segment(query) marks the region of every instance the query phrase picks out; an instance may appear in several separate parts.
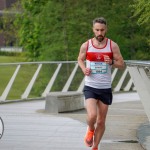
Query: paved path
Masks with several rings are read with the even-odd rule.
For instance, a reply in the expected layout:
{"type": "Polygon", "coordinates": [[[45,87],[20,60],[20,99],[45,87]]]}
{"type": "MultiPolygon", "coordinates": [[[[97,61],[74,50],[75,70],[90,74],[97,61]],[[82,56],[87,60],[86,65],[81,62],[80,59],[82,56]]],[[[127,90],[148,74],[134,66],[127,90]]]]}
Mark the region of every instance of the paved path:
{"type": "MultiPolygon", "coordinates": [[[[17,103],[1,104],[0,107],[0,115],[4,121],[5,129],[4,134],[0,142],[0,150],[90,150],[90,148],[85,147],[83,142],[83,138],[86,130],[86,115],[85,110],[78,111],[70,113],[52,114],[48,114],[44,113],[45,103],[44,99],[39,101],[21,102],[17,103]]],[[[137,94],[133,93],[131,95],[127,94],[123,95],[115,95],[113,104],[110,108],[108,113],[108,117],[106,123],[107,128],[101,143],[101,150],[144,150],[138,142],[137,135],[136,135],[138,127],[143,123],[147,122],[149,120],[146,116],[141,103],[138,99],[137,94]],[[129,101],[125,102],[128,96],[129,101]],[[130,101],[134,99],[135,101],[130,101]]]]}

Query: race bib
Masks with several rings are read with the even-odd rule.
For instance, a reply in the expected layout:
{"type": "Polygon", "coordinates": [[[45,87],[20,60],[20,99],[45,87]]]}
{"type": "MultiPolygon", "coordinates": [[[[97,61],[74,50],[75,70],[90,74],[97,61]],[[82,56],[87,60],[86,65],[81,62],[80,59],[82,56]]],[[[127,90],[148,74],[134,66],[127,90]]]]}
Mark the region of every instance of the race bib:
{"type": "Polygon", "coordinates": [[[106,63],[102,62],[90,62],[91,73],[94,74],[106,74],[108,69],[108,65],[106,63]]]}

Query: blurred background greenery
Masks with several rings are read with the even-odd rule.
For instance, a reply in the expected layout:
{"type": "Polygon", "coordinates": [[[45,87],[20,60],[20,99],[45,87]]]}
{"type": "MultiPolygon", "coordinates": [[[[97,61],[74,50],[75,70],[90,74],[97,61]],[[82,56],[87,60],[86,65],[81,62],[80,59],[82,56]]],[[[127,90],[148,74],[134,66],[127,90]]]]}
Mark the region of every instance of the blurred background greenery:
{"type": "Polygon", "coordinates": [[[12,14],[8,13],[4,13],[0,18],[0,32],[4,34],[6,39],[6,46],[10,44],[10,43],[14,46],[19,46],[23,48],[24,54],[26,58],[30,61],[45,60],[77,60],[79,49],[82,43],[89,39],[93,37],[92,28],[92,21],[94,18],[102,16],[105,17],[108,23],[108,30],[107,37],[118,43],[120,47],[124,59],[129,60],[146,60],[150,59],[150,50],[149,52],[150,44],[150,26],[149,28],[150,20],[150,0],[119,0],[107,0],[107,2],[102,0],[57,0],[19,0],[10,8],[5,11],[17,12],[12,14]]]}

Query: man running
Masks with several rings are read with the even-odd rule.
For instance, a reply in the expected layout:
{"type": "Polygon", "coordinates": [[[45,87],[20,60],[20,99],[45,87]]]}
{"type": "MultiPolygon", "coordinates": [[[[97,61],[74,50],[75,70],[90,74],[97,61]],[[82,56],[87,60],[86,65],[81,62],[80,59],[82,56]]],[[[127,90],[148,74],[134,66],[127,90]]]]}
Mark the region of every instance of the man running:
{"type": "Polygon", "coordinates": [[[106,20],[102,17],[93,20],[93,29],[94,37],[90,39],[81,45],[79,54],[78,59],[78,63],[83,72],[85,76],[85,81],[84,92],[87,114],[87,125],[88,125],[86,134],[84,140],[85,144],[89,147],[92,147],[92,150],[98,150],[98,146],[101,140],[105,130],[105,122],[109,105],[113,104],[112,103],[112,99],[111,78],[111,70],[112,66],[120,69],[124,68],[124,61],[122,56],[120,52],[119,46],[113,41],[112,40],[107,38],[106,36],[107,28],[107,24],[106,20]],[[85,63],[85,59],[86,61],[86,66],[85,63]]]}

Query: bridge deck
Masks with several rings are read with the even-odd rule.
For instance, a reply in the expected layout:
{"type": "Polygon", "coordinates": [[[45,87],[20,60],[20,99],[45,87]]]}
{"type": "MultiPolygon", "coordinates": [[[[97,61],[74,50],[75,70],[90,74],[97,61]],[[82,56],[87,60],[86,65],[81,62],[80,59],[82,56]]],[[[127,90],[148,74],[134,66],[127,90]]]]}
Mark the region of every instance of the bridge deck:
{"type": "MultiPolygon", "coordinates": [[[[62,150],[86,150],[91,149],[84,146],[83,139],[86,130],[86,126],[85,121],[86,117],[85,110],[83,110],[71,113],[52,114],[48,114],[44,113],[45,104],[45,100],[39,100],[37,101],[33,101],[16,103],[2,104],[0,106],[0,115],[4,121],[5,129],[4,134],[0,142],[0,149],[3,150],[62,150]]],[[[132,93],[131,95],[125,93],[124,96],[114,95],[114,104],[110,107],[106,124],[107,126],[105,134],[101,143],[101,150],[126,150],[124,149],[133,150],[144,150],[138,142],[136,134],[138,128],[141,124],[148,121],[148,119],[145,113],[142,105],[137,96],[132,93]],[[123,102],[128,97],[129,101],[130,100],[135,98],[136,101],[123,102]],[[122,102],[118,102],[120,99],[122,102]]]]}

